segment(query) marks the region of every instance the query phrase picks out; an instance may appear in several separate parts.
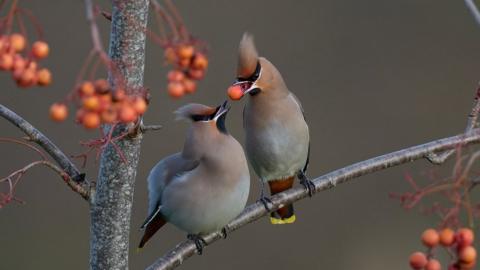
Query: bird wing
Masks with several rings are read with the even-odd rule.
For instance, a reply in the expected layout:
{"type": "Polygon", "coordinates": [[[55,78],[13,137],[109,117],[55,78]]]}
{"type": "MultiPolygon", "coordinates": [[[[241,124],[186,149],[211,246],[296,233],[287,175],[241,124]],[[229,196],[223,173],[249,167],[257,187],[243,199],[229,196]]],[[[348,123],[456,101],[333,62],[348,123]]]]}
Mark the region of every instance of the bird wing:
{"type": "Polygon", "coordinates": [[[149,207],[148,216],[140,228],[144,229],[160,212],[161,208],[161,202],[163,190],[176,178],[195,169],[199,164],[199,160],[188,160],[183,158],[179,152],[163,159],[154,166],[149,175],[147,181],[148,181],[149,199],[149,207]]]}
{"type": "MultiPolygon", "coordinates": [[[[302,105],[301,104],[300,100],[292,93],[290,92],[289,96],[298,106],[301,111],[302,114],[305,121],[306,122],[305,112],[302,105]]],[[[302,171],[305,174],[308,168],[310,157],[310,140],[308,143],[308,147],[307,158],[306,162],[302,171]]],[[[307,123],[307,127],[308,129],[308,125],[307,123]]]]}

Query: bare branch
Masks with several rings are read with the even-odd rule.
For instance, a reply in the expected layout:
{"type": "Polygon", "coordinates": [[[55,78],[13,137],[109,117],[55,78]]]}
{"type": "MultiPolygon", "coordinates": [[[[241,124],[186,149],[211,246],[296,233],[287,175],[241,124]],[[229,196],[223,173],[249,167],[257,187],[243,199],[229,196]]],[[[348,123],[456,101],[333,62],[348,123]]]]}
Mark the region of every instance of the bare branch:
{"type": "Polygon", "coordinates": [[[438,165],[442,164],[456,151],[454,150],[449,150],[440,154],[432,153],[434,152],[426,154],[426,159],[433,164],[438,165]]]}
{"type": "Polygon", "coordinates": [[[85,179],[85,175],[79,171],[76,167],[64,153],[42,133],[21,117],[0,103],[0,116],[4,118],[20,129],[24,133],[28,136],[30,140],[34,142],[44,149],[55,161],[60,167],[69,177],[69,179],[76,184],[76,189],[71,188],[88,201],[90,191],[89,182],[85,179]]]}
{"type": "Polygon", "coordinates": [[[465,3],[467,7],[471,13],[475,20],[478,25],[480,26],[480,13],[476,5],[473,0],[465,0],[465,3]]]}
{"type": "MultiPolygon", "coordinates": [[[[476,143],[480,143],[480,129],[473,129],[468,133],[438,140],[383,155],[342,168],[314,179],[316,194],[320,191],[327,190],[339,184],[348,182],[361,176],[386,169],[395,166],[425,158],[431,153],[440,151],[451,150],[457,147],[476,143]]],[[[149,267],[148,270],[163,270],[172,269],[178,266],[185,260],[192,256],[196,250],[195,244],[191,241],[185,241],[175,247],[149,267]]],[[[265,216],[269,213],[260,201],[249,206],[234,220],[228,224],[226,228],[228,232],[234,231],[265,216]]],[[[283,206],[308,197],[308,192],[301,185],[271,197],[272,203],[272,212],[283,206]]],[[[208,244],[212,243],[220,239],[222,234],[218,231],[207,235],[203,237],[208,244]]]]}
{"type": "MultiPolygon", "coordinates": [[[[478,117],[480,110],[480,86],[475,93],[474,102],[472,109],[467,119],[467,124],[466,128],[465,133],[467,133],[476,127],[478,123],[478,117]]],[[[427,160],[434,164],[438,165],[443,163],[456,151],[451,150],[445,152],[441,154],[434,153],[432,152],[427,155],[427,160]]],[[[477,7],[473,0],[465,0],[465,3],[475,20],[480,27],[480,12],[477,7]]]]}
{"type": "MultiPolygon", "coordinates": [[[[478,118],[480,111],[480,86],[479,86],[476,91],[474,99],[474,102],[471,111],[468,116],[467,120],[467,124],[465,129],[465,133],[468,133],[478,126],[478,118]]],[[[455,151],[456,150],[452,149],[439,154],[432,152],[427,154],[426,156],[427,160],[434,164],[438,165],[444,163],[455,151]]]]}

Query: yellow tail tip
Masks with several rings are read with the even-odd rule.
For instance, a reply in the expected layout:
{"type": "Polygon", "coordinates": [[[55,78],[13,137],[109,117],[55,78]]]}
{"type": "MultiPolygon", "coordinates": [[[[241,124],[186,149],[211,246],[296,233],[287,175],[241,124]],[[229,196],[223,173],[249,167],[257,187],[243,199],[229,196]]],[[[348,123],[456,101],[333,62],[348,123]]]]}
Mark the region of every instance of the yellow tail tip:
{"type": "Polygon", "coordinates": [[[291,217],[284,219],[280,219],[272,217],[270,217],[270,220],[271,224],[277,225],[288,224],[294,223],[296,219],[296,217],[297,216],[293,215],[291,217]]]}
{"type": "Polygon", "coordinates": [[[141,253],[143,250],[143,248],[137,247],[136,249],[136,253],[141,253]]]}

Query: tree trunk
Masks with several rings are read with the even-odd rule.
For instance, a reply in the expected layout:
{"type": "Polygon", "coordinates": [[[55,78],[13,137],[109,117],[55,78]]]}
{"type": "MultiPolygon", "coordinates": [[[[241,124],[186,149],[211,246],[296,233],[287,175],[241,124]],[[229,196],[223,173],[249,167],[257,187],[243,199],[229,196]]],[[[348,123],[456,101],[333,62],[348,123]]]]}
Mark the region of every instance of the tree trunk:
{"type": "MultiPolygon", "coordinates": [[[[140,132],[135,138],[126,137],[115,142],[126,158],[126,163],[121,157],[114,147],[110,143],[101,155],[99,172],[96,191],[91,206],[90,269],[128,269],[130,221],[135,179],[140,150],[142,136],[140,132]]],[[[145,55],[146,30],[149,0],[113,0],[109,55],[125,78],[128,87],[141,87],[143,82],[145,55]]],[[[118,135],[125,130],[126,126],[117,126],[114,134],[118,135]]],[[[107,126],[104,129],[107,133],[111,126],[107,126]]],[[[113,82],[112,73],[109,80],[113,82]]]]}

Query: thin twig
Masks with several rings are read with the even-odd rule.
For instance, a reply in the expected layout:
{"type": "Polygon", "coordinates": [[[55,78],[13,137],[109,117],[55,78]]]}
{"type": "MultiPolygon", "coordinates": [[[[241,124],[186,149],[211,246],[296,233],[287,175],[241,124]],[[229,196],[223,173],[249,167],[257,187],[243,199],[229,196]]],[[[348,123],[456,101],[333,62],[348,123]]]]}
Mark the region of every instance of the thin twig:
{"type": "Polygon", "coordinates": [[[73,181],[77,184],[79,188],[75,190],[84,198],[88,200],[90,191],[90,187],[89,183],[85,178],[85,174],[81,173],[65,154],[41,132],[21,117],[0,103],[0,116],[4,118],[20,129],[24,133],[34,142],[44,149],[55,161],[60,167],[69,177],[73,181]]]}
{"type": "MultiPolygon", "coordinates": [[[[328,190],[338,184],[345,183],[364,175],[383,170],[391,167],[421,159],[426,158],[429,153],[454,149],[460,146],[464,146],[480,142],[480,129],[474,129],[468,133],[455,136],[434,141],[424,144],[408,148],[380,156],[345,167],[314,179],[316,194],[320,191],[328,190]]],[[[196,249],[195,244],[191,241],[186,241],[179,244],[147,268],[149,270],[163,270],[172,269],[178,266],[185,260],[195,254],[196,249]]],[[[269,214],[261,202],[257,202],[249,206],[234,220],[227,225],[227,231],[230,232],[238,229],[269,214]]],[[[308,197],[308,191],[300,186],[275,195],[271,197],[272,205],[271,211],[274,211],[283,206],[308,197]]],[[[206,235],[203,237],[208,245],[222,238],[220,231],[206,235]]]]}
{"type": "Polygon", "coordinates": [[[47,160],[41,160],[35,161],[30,163],[22,168],[13,172],[4,178],[0,178],[0,183],[7,181],[13,177],[17,175],[21,176],[31,169],[36,166],[42,165],[47,167],[51,169],[59,175],[61,176],[64,181],[72,190],[76,192],[80,195],[87,201],[89,197],[88,191],[85,189],[78,183],[72,180],[72,178],[60,168],[53,163],[47,160]]]}

